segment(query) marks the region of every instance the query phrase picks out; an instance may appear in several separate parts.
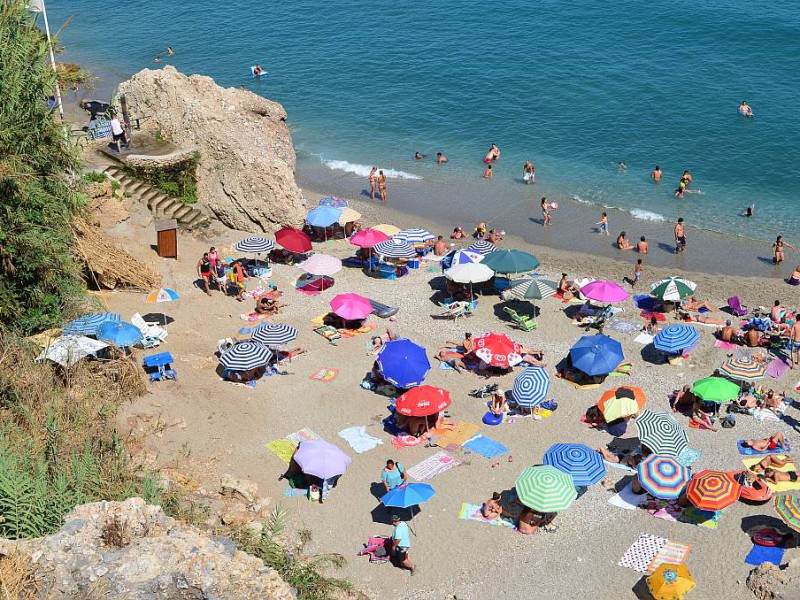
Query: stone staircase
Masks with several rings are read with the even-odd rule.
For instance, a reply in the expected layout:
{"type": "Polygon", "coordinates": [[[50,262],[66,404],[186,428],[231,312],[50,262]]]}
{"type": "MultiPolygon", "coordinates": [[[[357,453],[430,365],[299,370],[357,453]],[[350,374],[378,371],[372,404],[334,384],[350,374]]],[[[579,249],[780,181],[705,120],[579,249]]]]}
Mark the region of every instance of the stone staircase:
{"type": "Polygon", "coordinates": [[[157,188],[126,173],[120,165],[109,165],[102,171],[109,177],[120,184],[121,192],[129,195],[131,200],[138,201],[147,207],[157,219],[176,219],[179,226],[184,229],[194,229],[204,227],[210,224],[210,218],[193,205],[185,204],[174,198],[165,194],[157,188]]]}

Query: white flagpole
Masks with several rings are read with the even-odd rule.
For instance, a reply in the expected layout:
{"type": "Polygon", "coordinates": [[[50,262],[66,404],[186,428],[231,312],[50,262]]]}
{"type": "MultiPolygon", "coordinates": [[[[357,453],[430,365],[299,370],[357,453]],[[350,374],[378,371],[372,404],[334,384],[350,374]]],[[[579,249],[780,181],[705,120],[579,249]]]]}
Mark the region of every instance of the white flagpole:
{"type": "Polygon", "coordinates": [[[58,83],[56,61],[55,63],[54,53],[45,4],[45,0],[32,0],[29,4],[29,9],[35,12],[41,12],[43,16],[51,65],[56,76],[56,86],[55,95],[60,117],[63,123],[64,117],[64,113],[60,89],[58,83]]]}

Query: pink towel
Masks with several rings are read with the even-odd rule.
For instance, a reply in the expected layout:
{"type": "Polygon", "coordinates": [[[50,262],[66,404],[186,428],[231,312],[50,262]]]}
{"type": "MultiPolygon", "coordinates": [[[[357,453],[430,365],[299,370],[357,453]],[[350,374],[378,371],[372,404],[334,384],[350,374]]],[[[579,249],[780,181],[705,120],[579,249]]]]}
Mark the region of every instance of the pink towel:
{"type": "Polygon", "coordinates": [[[715,347],[730,350],[730,349],[734,349],[738,347],[737,345],[729,342],[726,342],[721,340],[717,340],[715,343],[715,347]]]}
{"type": "Polygon", "coordinates": [[[791,367],[781,359],[775,359],[770,362],[765,373],[769,376],[775,379],[780,379],[786,372],[791,367]]]}

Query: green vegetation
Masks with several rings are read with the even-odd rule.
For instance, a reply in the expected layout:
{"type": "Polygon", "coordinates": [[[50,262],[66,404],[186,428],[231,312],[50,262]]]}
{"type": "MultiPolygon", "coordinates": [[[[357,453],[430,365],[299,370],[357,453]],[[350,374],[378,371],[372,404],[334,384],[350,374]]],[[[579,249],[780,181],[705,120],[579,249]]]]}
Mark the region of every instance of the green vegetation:
{"type": "Polygon", "coordinates": [[[57,63],[56,66],[59,87],[65,90],[74,86],[82,86],[91,91],[94,82],[89,72],[77,65],[72,63],[57,63]]]}
{"type": "Polygon", "coordinates": [[[88,171],[83,174],[82,179],[85,183],[102,183],[106,181],[107,177],[105,174],[93,171],[88,171]]]}
{"type": "Polygon", "coordinates": [[[196,173],[200,160],[200,152],[195,152],[190,160],[170,168],[136,168],[130,167],[126,169],[130,175],[148,182],[161,190],[164,194],[173,197],[186,204],[194,204],[198,201],[196,173]]]}

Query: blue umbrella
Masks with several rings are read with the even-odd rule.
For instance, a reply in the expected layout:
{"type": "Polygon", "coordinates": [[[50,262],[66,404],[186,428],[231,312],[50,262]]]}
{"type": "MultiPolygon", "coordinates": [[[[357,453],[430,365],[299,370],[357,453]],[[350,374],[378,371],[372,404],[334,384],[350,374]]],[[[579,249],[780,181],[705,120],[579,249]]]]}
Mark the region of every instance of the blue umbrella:
{"type": "Polygon", "coordinates": [[[538,367],[528,367],[521,373],[515,379],[512,390],[512,395],[517,404],[521,407],[526,408],[533,408],[539,405],[546,399],[549,389],[550,383],[550,379],[545,369],[538,367]]]}
{"type": "Polygon", "coordinates": [[[385,506],[390,507],[409,508],[412,521],[414,517],[413,506],[419,505],[425,503],[437,493],[431,485],[424,483],[408,483],[391,490],[383,496],[380,500],[385,506]]]}
{"type": "Polygon", "coordinates": [[[102,341],[121,347],[129,347],[134,345],[143,339],[143,334],[138,328],[129,323],[120,321],[114,322],[107,321],[97,328],[97,338],[102,341]]]}
{"type": "Polygon", "coordinates": [[[272,356],[272,352],[263,344],[251,341],[244,341],[236,344],[226,351],[220,357],[220,364],[225,368],[231,371],[245,371],[266,365],[269,360],[272,356]]]}
{"type": "Polygon", "coordinates": [[[596,335],[592,336],[582,336],[570,350],[569,355],[573,366],[590,376],[605,374],[611,373],[624,359],[622,348],[619,342],[604,335],[596,335]]]}
{"type": "Polygon", "coordinates": [[[318,227],[327,227],[337,222],[342,213],[341,209],[328,206],[319,206],[309,211],[306,220],[310,225],[318,227]]]}
{"type": "Polygon", "coordinates": [[[543,459],[544,464],[552,466],[559,470],[572,476],[575,486],[587,486],[597,483],[606,475],[606,467],[601,455],[584,444],[570,443],[558,443],[551,446],[545,453],[543,459]]]}
{"type": "Polygon", "coordinates": [[[663,352],[674,353],[692,348],[698,342],[700,335],[698,330],[694,327],[683,324],[674,324],[666,327],[657,333],[653,340],[655,347],[663,352]]]}
{"type": "Polygon", "coordinates": [[[405,337],[385,343],[381,348],[376,359],[381,373],[386,380],[398,387],[404,389],[421,385],[431,368],[425,349],[405,337]]]}
{"type": "Polygon", "coordinates": [[[96,336],[98,327],[104,323],[109,322],[119,322],[121,319],[121,315],[117,313],[97,313],[84,315],[72,321],[63,327],[63,334],[81,335],[92,336],[96,336]]]}

